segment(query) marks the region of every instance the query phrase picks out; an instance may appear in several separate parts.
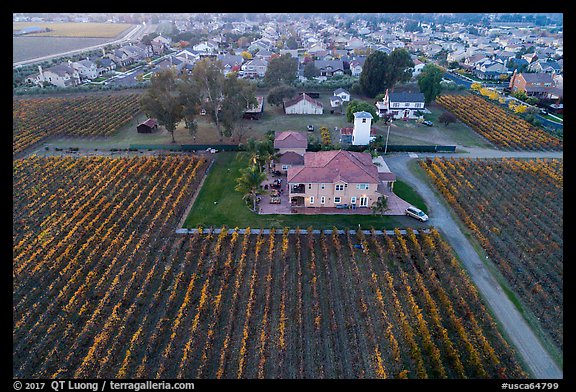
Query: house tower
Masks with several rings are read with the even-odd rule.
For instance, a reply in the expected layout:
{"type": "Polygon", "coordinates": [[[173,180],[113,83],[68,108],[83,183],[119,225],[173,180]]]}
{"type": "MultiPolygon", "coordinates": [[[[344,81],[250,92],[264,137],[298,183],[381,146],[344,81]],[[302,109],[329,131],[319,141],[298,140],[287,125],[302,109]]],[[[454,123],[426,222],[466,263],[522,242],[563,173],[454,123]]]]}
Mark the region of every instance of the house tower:
{"type": "Polygon", "coordinates": [[[363,111],[359,112],[354,112],[354,126],[352,136],[352,145],[368,145],[371,139],[370,135],[371,129],[371,123],[373,116],[368,112],[363,111]]]}

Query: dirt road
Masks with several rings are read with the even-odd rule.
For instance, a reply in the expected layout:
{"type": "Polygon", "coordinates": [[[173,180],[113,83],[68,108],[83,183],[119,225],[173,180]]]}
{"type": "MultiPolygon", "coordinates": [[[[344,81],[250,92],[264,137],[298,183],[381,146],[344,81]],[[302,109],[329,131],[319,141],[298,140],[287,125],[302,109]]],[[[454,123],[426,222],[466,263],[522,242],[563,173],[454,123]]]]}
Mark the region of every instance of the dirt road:
{"type": "MultiPolygon", "coordinates": [[[[414,175],[409,169],[407,163],[413,158],[405,153],[387,155],[385,159],[391,171],[418,191],[428,205],[430,218],[429,224],[438,228],[456,252],[474,282],[491,308],[532,373],[533,377],[540,379],[558,379],[563,378],[563,372],[554,362],[517,309],[507,296],[499,284],[486,267],[447,209],[440,201],[429,184],[414,175]]],[[[493,157],[537,157],[544,158],[555,157],[562,158],[562,153],[548,153],[544,152],[532,153],[526,152],[512,153],[490,150],[477,149],[461,156],[488,158],[493,157]]],[[[444,154],[425,154],[421,156],[446,155],[444,154]]]]}

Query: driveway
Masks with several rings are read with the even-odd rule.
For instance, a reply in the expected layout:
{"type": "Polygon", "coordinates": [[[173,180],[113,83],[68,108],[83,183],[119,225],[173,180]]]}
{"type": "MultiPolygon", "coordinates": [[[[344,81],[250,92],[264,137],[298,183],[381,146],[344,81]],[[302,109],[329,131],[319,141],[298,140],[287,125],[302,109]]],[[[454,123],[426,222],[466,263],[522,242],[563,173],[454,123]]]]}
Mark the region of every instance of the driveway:
{"type": "MultiPolygon", "coordinates": [[[[417,177],[408,169],[407,164],[413,158],[406,153],[387,155],[385,159],[389,169],[401,179],[416,189],[429,207],[429,224],[436,227],[452,247],[464,265],[477,287],[508,335],[535,378],[542,379],[558,379],[563,378],[563,373],[549,355],[517,309],[488,270],[468,240],[450,214],[449,210],[442,204],[430,185],[417,177]]],[[[502,154],[498,151],[478,149],[477,154],[469,154],[473,157],[510,156],[516,156],[518,153],[502,154]]],[[[562,157],[562,153],[530,153],[529,156],[533,156],[554,157],[558,154],[562,157]]],[[[444,155],[446,154],[425,154],[427,156],[444,155]]]]}

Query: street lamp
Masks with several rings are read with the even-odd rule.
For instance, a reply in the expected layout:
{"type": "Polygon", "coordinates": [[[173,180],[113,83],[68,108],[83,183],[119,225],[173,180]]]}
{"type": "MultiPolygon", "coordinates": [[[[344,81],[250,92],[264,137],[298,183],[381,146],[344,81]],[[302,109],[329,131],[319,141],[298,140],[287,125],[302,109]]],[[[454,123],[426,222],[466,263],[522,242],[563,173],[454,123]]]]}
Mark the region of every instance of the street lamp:
{"type": "Polygon", "coordinates": [[[387,150],[388,140],[390,128],[390,125],[388,125],[387,135],[385,144],[385,148],[384,155],[386,154],[387,150]]]}

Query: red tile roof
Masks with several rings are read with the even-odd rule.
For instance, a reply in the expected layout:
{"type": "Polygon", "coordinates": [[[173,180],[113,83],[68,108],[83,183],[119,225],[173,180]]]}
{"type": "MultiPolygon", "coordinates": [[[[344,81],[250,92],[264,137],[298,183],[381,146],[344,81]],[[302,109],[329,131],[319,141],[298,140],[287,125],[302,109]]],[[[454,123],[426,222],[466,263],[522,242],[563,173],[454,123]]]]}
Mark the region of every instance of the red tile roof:
{"type": "Polygon", "coordinates": [[[303,165],[304,163],[304,157],[301,155],[297,153],[290,151],[287,152],[283,154],[282,154],[278,160],[278,163],[282,164],[293,165],[303,165]]]}
{"type": "Polygon", "coordinates": [[[284,131],[280,132],[276,132],[275,137],[274,144],[274,148],[306,148],[308,143],[307,136],[303,132],[293,131],[284,131]]]}
{"type": "Polygon", "coordinates": [[[304,154],[304,166],[293,167],[288,169],[287,180],[290,183],[334,183],[338,182],[353,183],[376,183],[380,182],[377,167],[373,164],[371,155],[367,153],[340,150],[336,151],[330,151],[308,152],[304,154]]]}

